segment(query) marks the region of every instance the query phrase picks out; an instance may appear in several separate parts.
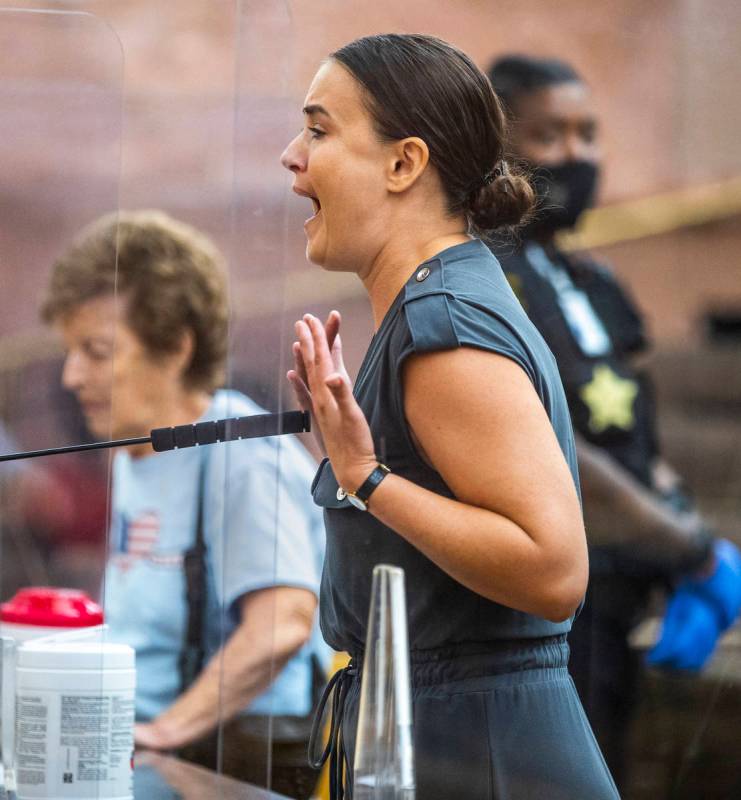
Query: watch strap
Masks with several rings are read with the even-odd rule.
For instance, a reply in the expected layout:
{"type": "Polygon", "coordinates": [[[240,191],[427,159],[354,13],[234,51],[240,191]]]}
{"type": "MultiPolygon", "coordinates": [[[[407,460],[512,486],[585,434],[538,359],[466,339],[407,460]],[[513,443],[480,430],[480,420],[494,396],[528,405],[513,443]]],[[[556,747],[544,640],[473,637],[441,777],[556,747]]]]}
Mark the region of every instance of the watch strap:
{"type": "Polygon", "coordinates": [[[353,495],[368,505],[369,499],[372,493],[390,472],[390,470],[386,465],[379,463],[375,469],[370,474],[366,480],[353,492],[347,492],[353,495]]]}

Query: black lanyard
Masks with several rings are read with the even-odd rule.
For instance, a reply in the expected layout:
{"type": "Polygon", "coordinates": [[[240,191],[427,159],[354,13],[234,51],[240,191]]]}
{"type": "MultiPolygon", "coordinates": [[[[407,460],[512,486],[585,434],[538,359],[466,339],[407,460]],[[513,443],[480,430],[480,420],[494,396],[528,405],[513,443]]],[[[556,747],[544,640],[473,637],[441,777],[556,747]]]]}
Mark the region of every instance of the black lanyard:
{"type": "Polygon", "coordinates": [[[204,528],[207,458],[204,454],[200,461],[198,498],[195,539],[193,545],[184,553],[183,561],[186,589],[187,623],[184,645],[179,658],[180,684],[181,694],[190,687],[202,670],[205,657],[205,616],[207,604],[207,583],[206,548],[204,528]]]}

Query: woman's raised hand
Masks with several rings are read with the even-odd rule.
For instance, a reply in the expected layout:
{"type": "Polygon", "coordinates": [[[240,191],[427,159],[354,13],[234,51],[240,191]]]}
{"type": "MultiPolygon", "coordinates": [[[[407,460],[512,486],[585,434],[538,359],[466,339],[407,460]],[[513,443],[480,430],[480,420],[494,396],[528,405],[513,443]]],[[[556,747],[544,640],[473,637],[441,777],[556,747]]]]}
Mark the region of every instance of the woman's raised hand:
{"type": "Polygon", "coordinates": [[[341,320],[339,312],[332,310],[325,325],[313,315],[307,314],[295,324],[298,341],[293,344],[295,369],[289,371],[287,376],[293,387],[301,409],[311,411],[316,423],[318,440],[331,460],[335,476],[342,487],[354,491],[368,476],[378,463],[369,427],[364,415],[352,394],[352,385],[344,365],[339,331],[341,320]]]}
{"type": "MultiPolygon", "coordinates": [[[[322,453],[326,455],[326,449],[319,425],[317,425],[307,373],[302,354],[300,342],[294,341],[292,347],[292,351],[295,367],[287,372],[287,377],[293,388],[299,407],[304,411],[310,412],[315,421],[312,427],[312,433],[322,453]]],[[[339,363],[343,371],[341,348],[341,341],[339,337],[339,327],[341,319],[339,312],[331,311],[325,324],[325,333],[328,347],[333,358],[333,363],[339,363]]]]}

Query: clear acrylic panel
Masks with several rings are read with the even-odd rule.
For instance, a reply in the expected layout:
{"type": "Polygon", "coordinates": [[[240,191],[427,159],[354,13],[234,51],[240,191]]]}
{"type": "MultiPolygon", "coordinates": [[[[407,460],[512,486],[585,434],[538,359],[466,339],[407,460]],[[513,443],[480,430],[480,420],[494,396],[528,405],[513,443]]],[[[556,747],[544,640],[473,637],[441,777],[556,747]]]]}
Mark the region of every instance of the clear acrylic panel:
{"type": "MultiPolygon", "coordinates": [[[[604,159],[598,207],[562,245],[564,253],[608,265],[643,316],[651,347],[625,364],[643,390],[645,370],[655,388],[656,453],[673,468],[709,526],[716,534],[741,544],[738,379],[741,294],[737,259],[739,200],[739,12],[732,0],[721,0],[710,15],[701,0],[651,5],[625,0],[595,11],[587,0],[553,6],[544,2],[444,3],[310,4],[301,0],[152,2],[73,0],[1,12],[0,119],[5,213],[0,228],[0,452],[106,439],[130,402],[128,376],[115,372],[117,353],[106,398],[83,405],[61,387],[62,356],[58,339],[39,321],[39,307],[54,259],[87,223],[115,210],[157,209],[207,235],[224,257],[228,288],[225,379],[205,393],[214,402],[135,423],[168,425],[296,408],[284,374],[291,365],[294,320],[308,310],[323,319],[336,306],[343,314],[343,349],[349,373],[356,376],[374,330],[367,298],[357,277],[307,265],[302,225],[309,202],[290,193],[291,176],[279,164],[280,153],[302,124],[301,107],[313,74],[327,54],[356,36],[385,31],[420,31],[451,39],[486,69],[495,56],[510,52],[552,56],[570,61],[592,89],[604,159]],[[85,422],[97,414],[97,433],[85,422]]],[[[315,626],[309,634],[304,621],[314,613],[323,544],[321,521],[307,491],[321,451],[310,436],[257,439],[115,462],[112,452],[60,456],[2,469],[0,599],[27,585],[81,588],[103,603],[112,630],[132,607],[171,644],[184,638],[188,620],[183,556],[194,541],[202,463],[207,461],[206,594],[200,605],[206,636],[203,682],[182,705],[177,647],[158,663],[140,639],[140,696],[161,697],[139,713],[139,722],[163,716],[161,729],[139,729],[139,737],[162,735],[136,756],[136,796],[252,796],[242,783],[259,783],[287,796],[281,767],[300,768],[310,714],[328,675],[348,657],[328,653],[315,626]],[[124,495],[123,463],[134,498],[124,495]],[[162,465],[147,479],[145,463],[162,465]]],[[[581,465],[589,539],[595,546],[609,534],[629,537],[628,556],[606,564],[597,550],[592,553],[592,595],[581,617],[581,681],[584,704],[625,797],[735,797],[741,782],[734,718],[739,702],[738,632],[730,627],[705,669],[689,673],[643,666],[678,574],[663,546],[642,548],[648,538],[611,493],[600,512],[589,492],[589,467],[581,465]]],[[[343,587],[347,598],[370,596],[371,571],[364,582],[343,587]]],[[[315,796],[328,797],[324,781],[315,796]]]]}
{"type": "Polygon", "coordinates": [[[106,615],[116,641],[130,641],[137,649],[136,797],[171,791],[183,796],[265,797],[257,787],[276,788],[271,753],[275,713],[299,717],[310,710],[311,661],[301,635],[311,633],[318,554],[311,542],[318,535],[294,495],[308,489],[314,469],[293,437],[279,436],[211,444],[214,421],[282,411],[278,378],[280,327],[272,318],[260,320],[262,281],[277,279],[263,294],[281,310],[280,251],[263,233],[260,215],[280,216],[280,198],[266,178],[264,147],[271,137],[272,87],[261,90],[260,72],[272,41],[256,11],[233,2],[196,2],[177,8],[159,1],[132,15],[124,3],[104,4],[106,16],[121,35],[126,56],[125,144],[118,254],[118,286],[129,329],[158,351],[163,374],[151,374],[152,389],[134,372],[141,359],[123,352],[113,393],[113,406],[128,414],[139,405],[137,424],[146,427],[199,424],[197,445],[155,454],[139,452],[115,456],[112,478],[111,536],[106,575],[106,615]],[[139,267],[150,272],[151,296],[139,304],[133,275],[139,267]],[[245,113],[255,113],[254,133],[245,135],[238,121],[245,113]],[[282,532],[291,537],[292,553],[282,554],[282,532]],[[307,604],[308,627],[294,621],[307,604]],[[275,634],[277,624],[289,629],[283,639],[275,634]]]}
{"type": "MultiPolygon", "coordinates": [[[[104,20],[90,13],[40,5],[34,8],[0,8],[0,140],[0,163],[3,175],[2,290],[0,297],[0,449],[3,453],[63,447],[109,438],[112,386],[105,378],[87,398],[96,420],[94,432],[69,393],[83,359],[108,347],[114,336],[109,318],[98,319],[94,343],[77,338],[64,303],[49,303],[52,267],[82,227],[103,213],[117,215],[122,143],[123,54],[120,41],[104,20]]],[[[2,706],[3,788],[24,798],[59,796],[59,792],[79,792],[80,797],[126,796],[131,786],[133,703],[133,651],[119,650],[127,686],[113,687],[106,676],[112,665],[98,636],[75,654],[59,646],[52,653],[11,648],[9,642],[74,631],[101,622],[100,595],[107,525],[109,455],[95,450],[7,462],[0,464],[0,598],[2,602],[3,667],[2,706]],[[115,706],[115,718],[105,714],[115,706]]],[[[110,285],[111,299],[115,294],[115,270],[110,285]]]]}
{"type": "MultiPolygon", "coordinates": [[[[41,319],[41,303],[46,291],[53,262],[83,225],[100,213],[117,210],[121,161],[121,129],[123,60],[120,42],[104,22],[90,14],[61,12],[56,8],[36,11],[2,9],[2,140],[0,154],[4,176],[2,330],[2,387],[3,451],[40,449],[91,440],[80,413],[60,384],[60,341],[41,319]]],[[[90,455],[3,464],[4,482],[9,480],[3,503],[5,525],[2,592],[5,599],[19,587],[31,584],[72,584],[89,590],[98,588],[94,565],[100,562],[106,494],[106,456],[90,455]]],[[[105,419],[110,401],[110,390],[100,398],[101,418],[105,419]]]]}
{"type": "MultiPolygon", "coordinates": [[[[226,488],[226,502],[251,506],[254,513],[251,531],[225,530],[224,541],[237,551],[242,540],[250,550],[241,556],[246,574],[238,579],[261,590],[246,595],[245,617],[263,664],[261,682],[269,685],[252,703],[245,718],[224,725],[220,751],[225,772],[236,761],[256,762],[257,751],[266,753],[259,782],[281,796],[311,797],[319,774],[308,766],[307,751],[313,709],[326,681],[329,654],[320,637],[316,610],[324,549],[322,511],[311,502],[310,487],[317,465],[310,438],[289,435],[266,440],[249,456],[230,450],[236,476],[240,459],[249,457],[253,474],[246,488],[233,479],[226,488]],[[245,749],[260,747],[245,758],[245,749]],[[259,746],[254,731],[260,732],[259,746]]],[[[299,240],[290,220],[290,175],[280,164],[281,153],[301,119],[297,112],[291,83],[295,30],[288,2],[239,2],[237,33],[234,186],[230,272],[231,312],[229,362],[231,388],[269,412],[282,413],[297,408],[285,375],[292,362],[293,322],[304,309],[304,294],[312,279],[301,248],[297,253],[290,247],[299,240]]]]}

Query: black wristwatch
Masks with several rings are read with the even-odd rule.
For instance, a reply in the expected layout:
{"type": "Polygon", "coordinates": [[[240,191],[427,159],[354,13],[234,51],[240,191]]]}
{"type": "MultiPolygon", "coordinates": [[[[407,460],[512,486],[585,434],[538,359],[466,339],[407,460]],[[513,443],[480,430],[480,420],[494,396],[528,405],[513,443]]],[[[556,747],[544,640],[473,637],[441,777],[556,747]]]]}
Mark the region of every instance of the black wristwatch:
{"type": "Polygon", "coordinates": [[[362,511],[368,510],[370,496],[377,487],[390,472],[390,470],[386,465],[379,463],[357,490],[353,492],[348,492],[340,487],[337,492],[337,498],[340,500],[347,499],[354,507],[362,511]]]}

